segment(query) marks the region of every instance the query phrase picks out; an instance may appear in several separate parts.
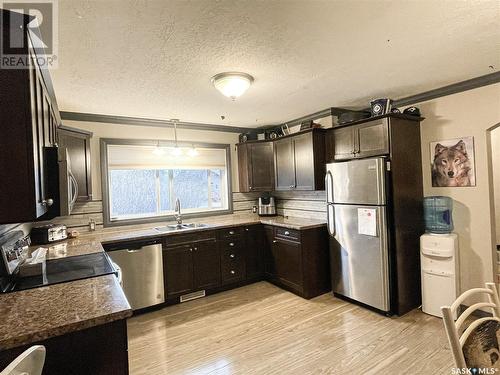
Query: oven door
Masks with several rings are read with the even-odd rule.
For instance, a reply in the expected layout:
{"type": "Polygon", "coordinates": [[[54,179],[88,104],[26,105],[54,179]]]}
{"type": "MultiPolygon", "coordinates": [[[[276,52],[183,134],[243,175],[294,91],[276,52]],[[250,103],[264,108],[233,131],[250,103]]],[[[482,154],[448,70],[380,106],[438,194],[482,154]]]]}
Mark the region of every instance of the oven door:
{"type": "Polygon", "coordinates": [[[66,148],[59,148],[58,151],[59,175],[59,187],[60,209],[60,216],[69,216],[72,210],[78,196],[78,184],[71,170],[71,164],[68,152],[66,148]]]}

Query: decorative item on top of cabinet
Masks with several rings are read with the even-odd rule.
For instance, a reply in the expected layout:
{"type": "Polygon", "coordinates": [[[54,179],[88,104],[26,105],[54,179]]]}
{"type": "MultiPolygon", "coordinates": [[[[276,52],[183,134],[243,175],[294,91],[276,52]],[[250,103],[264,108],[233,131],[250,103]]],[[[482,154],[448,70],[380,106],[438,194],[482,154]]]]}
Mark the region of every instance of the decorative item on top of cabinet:
{"type": "Polygon", "coordinates": [[[305,131],[274,141],[275,177],[275,190],[324,190],[325,161],[325,140],[324,136],[325,132],[323,129],[310,129],[305,131]]]}
{"type": "MultiPolygon", "coordinates": [[[[46,172],[45,147],[55,146],[58,142],[56,130],[60,123],[60,118],[51,80],[47,69],[41,69],[28,32],[23,32],[23,47],[19,48],[18,54],[26,59],[29,66],[25,69],[0,69],[0,121],[2,125],[2,137],[0,137],[0,179],[2,183],[0,194],[0,224],[34,221],[46,213],[54,201],[54,197],[48,196],[48,176],[46,172]]],[[[1,10],[3,36],[8,35],[8,30],[13,29],[29,30],[30,17],[3,10],[1,10]]]]}
{"type": "Polygon", "coordinates": [[[239,184],[240,192],[265,191],[271,191],[274,187],[273,145],[273,143],[268,141],[250,141],[237,145],[238,159],[239,184]]]}
{"type": "Polygon", "coordinates": [[[388,114],[352,122],[348,125],[336,127],[328,130],[326,137],[326,162],[331,162],[337,160],[344,160],[377,156],[389,155],[391,151],[395,139],[399,139],[398,134],[405,131],[400,128],[416,125],[423,119],[419,117],[397,114],[388,114]]]}
{"type": "Polygon", "coordinates": [[[58,129],[59,137],[59,147],[63,147],[67,149],[71,163],[71,170],[74,175],[78,185],[78,194],[77,201],[85,201],[92,200],[91,160],[90,141],[93,133],[82,130],[67,127],[63,125],[58,129]]]}

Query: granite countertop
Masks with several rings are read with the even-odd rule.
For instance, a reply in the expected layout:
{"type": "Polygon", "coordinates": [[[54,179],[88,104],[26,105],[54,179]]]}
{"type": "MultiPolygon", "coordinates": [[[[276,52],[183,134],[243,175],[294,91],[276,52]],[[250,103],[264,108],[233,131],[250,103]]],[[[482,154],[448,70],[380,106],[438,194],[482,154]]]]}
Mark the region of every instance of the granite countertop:
{"type": "Polygon", "coordinates": [[[126,318],[132,316],[132,311],[123,291],[114,275],[103,276],[5,294],[0,296],[0,313],[2,320],[0,327],[0,351],[15,347],[28,344],[67,333],[126,318]]]}
{"type": "MultiPolygon", "coordinates": [[[[0,314],[3,320],[0,326],[0,350],[28,344],[56,336],[125,318],[132,316],[132,310],[114,274],[96,277],[0,295],[0,314]]],[[[262,224],[301,230],[325,226],[325,221],[287,217],[260,217],[256,215],[241,215],[234,214],[201,218],[190,222],[210,224],[206,227],[161,233],[153,228],[160,226],[166,226],[166,222],[106,228],[98,231],[86,233],[74,238],[48,246],[47,260],[93,253],[104,251],[102,244],[135,239],[161,237],[183,233],[211,230],[243,225],[262,224]]],[[[32,251],[40,246],[32,246],[32,251]]]]}
{"type": "MultiPolygon", "coordinates": [[[[278,216],[268,217],[260,217],[257,215],[241,215],[234,214],[230,215],[226,215],[207,217],[194,220],[185,220],[185,222],[204,223],[209,225],[207,227],[186,229],[168,232],[159,232],[153,228],[170,224],[172,222],[163,222],[146,224],[123,226],[111,227],[96,231],[83,234],[76,238],[69,239],[65,241],[49,246],[48,249],[47,259],[52,259],[64,257],[81,255],[103,251],[102,244],[118,242],[129,240],[141,239],[159,237],[157,238],[184,233],[191,233],[209,230],[213,230],[242,225],[262,224],[283,227],[298,230],[302,230],[326,226],[326,222],[321,220],[299,218],[278,216]]],[[[33,246],[33,250],[40,246],[33,246]]]]}

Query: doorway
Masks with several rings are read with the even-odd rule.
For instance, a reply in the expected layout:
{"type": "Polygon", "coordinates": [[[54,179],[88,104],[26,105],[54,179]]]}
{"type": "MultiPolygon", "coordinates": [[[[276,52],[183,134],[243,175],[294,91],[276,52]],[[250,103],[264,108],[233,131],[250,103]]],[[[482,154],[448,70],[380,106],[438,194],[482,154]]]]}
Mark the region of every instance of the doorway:
{"type": "Polygon", "coordinates": [[[490,183],[490,192],[493,202],[492,207],[494,214],[492,218],[494,224],[492,225],[494,232],[494,237],[496,247],[493,256],[493,258],[495,281],[498,285],[500,281],[500,203],[500,123],[487,130],[489,155],[490,183]]]}

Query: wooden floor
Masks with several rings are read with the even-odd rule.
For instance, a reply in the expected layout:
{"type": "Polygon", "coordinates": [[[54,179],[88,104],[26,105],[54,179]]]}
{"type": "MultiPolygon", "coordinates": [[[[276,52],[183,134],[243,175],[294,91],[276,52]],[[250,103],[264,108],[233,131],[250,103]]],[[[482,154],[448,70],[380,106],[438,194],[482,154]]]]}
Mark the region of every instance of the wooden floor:
{"type": "Polygon", "coordinates": [[[452,365],[451,355],[441,320],[418,311],[414,311],[402,317],[388,318],[333,297],[327,294],[308,301],[265,282],[262,282],[131,318],[128,323],[130,375],[183,374],[398,374],[450,374],[452,365]]]}

